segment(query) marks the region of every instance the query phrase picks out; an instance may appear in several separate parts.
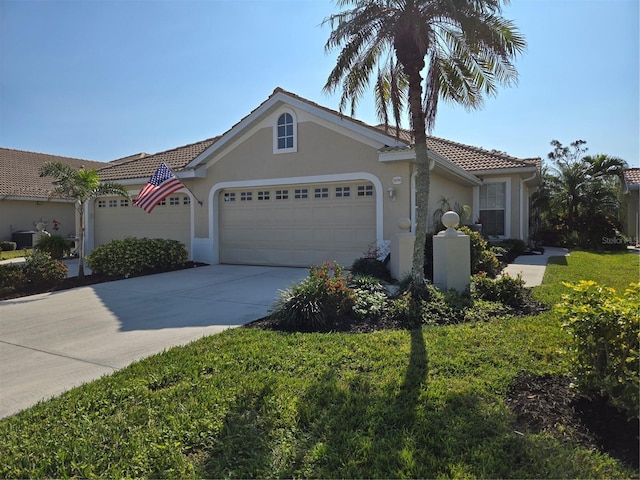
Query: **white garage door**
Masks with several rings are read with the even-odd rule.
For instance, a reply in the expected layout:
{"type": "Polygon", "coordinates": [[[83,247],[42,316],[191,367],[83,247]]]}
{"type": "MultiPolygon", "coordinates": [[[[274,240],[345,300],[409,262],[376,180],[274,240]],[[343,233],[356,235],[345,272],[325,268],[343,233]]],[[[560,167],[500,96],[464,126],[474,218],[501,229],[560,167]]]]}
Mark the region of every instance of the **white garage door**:
{"type": "Polygon", "coordinates": [[[109,197],[96,200],[94,211],[94,224],[95,246],[102,245],[114,239],[122,239],[126,237],[174,239],[184,243],[188,251],[190,247],[190,199],[187,195],[180,193],[175,193],[158,204],[150,214],[138,207],[132,205],[131,201],[121,198],[109,197]]]}
{"type": "Polygon", "coordinates": [[[219,193],[219,223],[220,263],[267,265],[298,266],[318,265],[325,261],[336,261],[345,266],[350,266],[354,259],[360,257],[376,239],[375,191],[372,183],[359,182],[248,188],[224,190],[219,193]]]}

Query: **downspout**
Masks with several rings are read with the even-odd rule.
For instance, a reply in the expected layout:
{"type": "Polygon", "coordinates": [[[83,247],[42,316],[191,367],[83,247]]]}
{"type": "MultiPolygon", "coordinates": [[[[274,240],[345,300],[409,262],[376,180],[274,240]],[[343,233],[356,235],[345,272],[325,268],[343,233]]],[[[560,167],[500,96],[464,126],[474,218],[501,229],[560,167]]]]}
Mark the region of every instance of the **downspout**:
{"type": "MultiPolygon", "coordinates": [[[[520,218],[519,233],[520,239],[525,240],[524,238],[524,184],[536,178],[537,174],[536,170],[531,177],[520,179],[520,218]]],[[[527,219],[528,221],[528,216],[527,219]]]]}

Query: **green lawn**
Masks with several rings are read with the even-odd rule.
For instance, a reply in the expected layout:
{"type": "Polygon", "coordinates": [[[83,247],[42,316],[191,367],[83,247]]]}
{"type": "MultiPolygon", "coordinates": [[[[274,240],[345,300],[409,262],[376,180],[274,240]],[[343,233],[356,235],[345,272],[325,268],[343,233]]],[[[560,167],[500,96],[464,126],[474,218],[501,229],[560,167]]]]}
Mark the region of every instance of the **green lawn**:
{"type": "MultiPolygon", "coordinates": [[[[531,478],[629,478],[638,474],[603,454],[547,435],[515,432],[512,415],[505,403],[505,395],[518,372],[567,373],[569,369],[561,353],[567,342],[552,311],[538,316],[408,331],[390,331],[367,334],[292,334],[246,329],[234,329],[152,357],[0,422],[0,477],[191,477],[434,478],[438,477],[531,478]]],[[[638,279],[638,256],[633,254],[597,254],[575,252],[563,262],[553,262],[535,296],[553,304],[563,292],[560,282],[591,278],[619,289],[638,279]]]]}
{"type": "Polygon", "coordinates": [[[14,258],[23,257],[27,256],[33,250],[29,249],[20,249],[22,250],[4,251],[0,251],[0,260],[5,260],[14,258]]]}

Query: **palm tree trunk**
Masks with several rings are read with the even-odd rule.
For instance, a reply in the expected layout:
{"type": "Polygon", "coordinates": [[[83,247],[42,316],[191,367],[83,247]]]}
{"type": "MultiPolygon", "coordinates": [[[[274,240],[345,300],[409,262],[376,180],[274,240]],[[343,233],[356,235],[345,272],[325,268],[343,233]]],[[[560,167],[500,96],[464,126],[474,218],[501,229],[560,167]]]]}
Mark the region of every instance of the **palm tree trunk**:
{"type": "Polygon", "coordinates": [[[78,257],[79,261],[78,268],[78,275],[79,279],[84,278],[84,264],[83,266],[84,258],[84,242],[85,236],[84,213],[85,207],[83,202],[80,201],[78,209],[80,217],[80,236],[78,252],[78,257]]]}
{"type": "Polygon", "coordinates": [[[409,100],[414,136],[416,160],[416,223],[415,240],[413,256],[412,275],[414,287],[418,291],[423,289],[425,279],[424,274],[425,243],[426,239],[430,176],[424,111],[422,107],[422,79],[418,70],[408,73],[409,81],[409,100]]]}

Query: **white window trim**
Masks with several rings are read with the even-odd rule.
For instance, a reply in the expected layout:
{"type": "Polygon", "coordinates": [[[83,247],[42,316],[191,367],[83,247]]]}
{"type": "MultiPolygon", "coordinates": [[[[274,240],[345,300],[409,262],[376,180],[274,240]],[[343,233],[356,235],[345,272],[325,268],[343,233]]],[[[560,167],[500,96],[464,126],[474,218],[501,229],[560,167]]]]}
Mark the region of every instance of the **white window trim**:
{"type": "MultiPolygon", "coordinates": [[[[511,185],[512,177],[494,177],[485,179],[484,178],[483,185],[491,183],[505,183],[505,234],[500,236],[494,236],[497,238],[504,239],[511,238],[511,185]]],[[[473,197],[474,209],[474,221],[479,217],[480,209],[480,187],[474,187],[473,197]]]]}
{"type": "Polygon", "coordinates": [[[287,108],[283,108],[278,110],[274,116],[273,129],[273,154],[280,154],[293,153],[297,152],[297,125],[298,123],[296,113],[291,109],[287,108]],[[279,149],[278,146],[278,121],[281,115],[285,114],[287,113],[291,115],[293,120],[293,147],[289,148],[279,149]]]}

